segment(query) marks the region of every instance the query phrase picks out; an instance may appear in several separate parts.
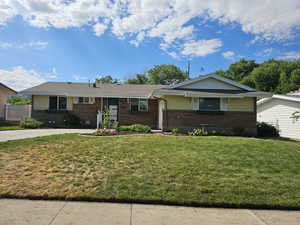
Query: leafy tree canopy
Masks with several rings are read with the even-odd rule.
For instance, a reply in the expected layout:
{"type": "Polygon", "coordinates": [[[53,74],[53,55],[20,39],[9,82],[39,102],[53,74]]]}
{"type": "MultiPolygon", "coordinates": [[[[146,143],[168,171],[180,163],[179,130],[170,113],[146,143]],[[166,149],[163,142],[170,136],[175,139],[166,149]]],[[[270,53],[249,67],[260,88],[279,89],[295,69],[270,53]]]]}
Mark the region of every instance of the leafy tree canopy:
{"type": "Polygon", "coordinates": [[[97,78],[96,81],[97,82],[104,84],[109,84],[118,83],[118,80],[117,79],[113,79],[112,76],[103,76],[105,77],[97,78]]]}
{"type": "Polygon", "coordinates": [[[146,84],[148,83],[148,79],[146,75],[144,74],[136,74],[135,77],[131,78],[129,78],[126,82],[126,83],[131,84],[146,84]]]}
{"type": "Polygon", "coordinates": [[[15,95],[11,96],[11,97],[7,99],[7,103],[12,104],[31,104],[31,99],[15,95]]]}
{"type": "Polygon", "coordinates": [[[153,66],[155,67],[151,69],[150,69],[147,74],[148,74],[149,83],[152,84],[161,84],[166,85],[179,83],[189,78],[187,73],[182,71],[181,69],[174,65],[168,64],[164,64],[160,65],[153,66]]]}
{"type": "Polygon", "coordinates": [[[259,64],[252,60],[248,60],[242,59],[234,63],[229,66],[228,70],[217,70],[215,73],[219,75],[242,83],[256,89],[263,91],[267,91],[284,94],[289,92],[295,89],[300,88],[300,59],[291,61],[287,60],[277,60],[271,59],[259,64]]]}
{"type": "Polygon", "coordinates": [[[162,84],[166,85],[171,84],[175,84],[183,81],[187,79],[188,79],[188,73],[184,72],[178,67],[174,65],[170,64],[163,64],[161,65],[157,65],[152,68],[145,73],[143,74],[136,74],[133,78],[129,78],[126,82],[126,83],[133,84],[162,84]]]}

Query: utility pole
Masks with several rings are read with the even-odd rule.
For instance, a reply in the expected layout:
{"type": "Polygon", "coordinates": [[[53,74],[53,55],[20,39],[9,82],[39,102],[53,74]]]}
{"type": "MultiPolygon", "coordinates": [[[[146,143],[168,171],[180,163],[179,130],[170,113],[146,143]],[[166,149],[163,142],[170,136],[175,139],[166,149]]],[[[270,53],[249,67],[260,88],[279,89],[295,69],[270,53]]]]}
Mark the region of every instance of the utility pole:
{"type": "Polygon", "coordinates": [[[187,70],[188,80],[190,77],[190,60],[188,60],[187,70]]]}

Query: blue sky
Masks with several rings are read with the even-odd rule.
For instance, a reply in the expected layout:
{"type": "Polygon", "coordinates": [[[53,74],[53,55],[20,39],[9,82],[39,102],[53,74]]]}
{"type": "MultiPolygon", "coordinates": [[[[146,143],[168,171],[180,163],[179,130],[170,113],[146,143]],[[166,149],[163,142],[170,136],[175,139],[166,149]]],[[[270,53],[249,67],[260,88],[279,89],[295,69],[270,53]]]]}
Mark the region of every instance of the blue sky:
{"type": "Polygon", "coordinates": [[[47,81],[69,81],[86,82],[100,76],[109,75],[122,80],[132,77],[136,73],[141,73],[158,64],[174,64],[186,71],[187,61],[191,59],[191,77],[195,77],[201,73],[209,73],[219,69],[225,69],[233,62],[241,58],[254,59],[259,62],[272,58],[279,58],[291,60],[300,57],[300,4],[298,0],[259,1],[245,2],[232,0],[224,1],[211,1],[205,5],[206,1],[184,0],[134,0],[130,1],[90,0],[75,1],[51,0],[4,0],[0,5],[0,81],[18,90],[32,86],[47,81]]]}

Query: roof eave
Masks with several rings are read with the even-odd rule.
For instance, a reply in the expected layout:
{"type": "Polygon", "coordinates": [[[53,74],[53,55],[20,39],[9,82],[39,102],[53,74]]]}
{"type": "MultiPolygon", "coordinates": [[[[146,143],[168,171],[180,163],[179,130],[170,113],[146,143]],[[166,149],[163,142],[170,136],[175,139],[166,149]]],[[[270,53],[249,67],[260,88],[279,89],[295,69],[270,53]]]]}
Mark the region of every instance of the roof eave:
{"type": "Polygon", "coordinates": [[[241,84],[237,82],[224,77],[218,76],[220,75],[213,74],[209,74],[207,75],[199,76],[198,78],[191,80],[185,81],[181,83],[169,86],[170,89],[174,89],[179,87],[194,83],[205,79],[212,78],[222,81],[236,87],[240,88],[244,90],[251,91],[256,91],[256,90],[245,85],[241,84]]]}
{"type": "Polygon", "coordinates": [[[148,98],[146,99],[153,97],[151,96],[153,95],[132,96],[134,95],[114,95],[96,94],[69,94],[65,92],[32,92],[22,91],[21,94],[28,95],[44,95],[48,96],[52,95],[59,96],[76,97],[94,97],[111,98],[148,98]]]}
{"type": "Polygon", "coordinates": [[[289,101],[300,102],[300,98],[295,97],[291,96],[283,95],[273,95],[273,96],[266,98],[260,99],[262,100],[257,101],[257,105],[260,105],[264,103],[273,99],[278,99],[285,100],[289,101]]]}

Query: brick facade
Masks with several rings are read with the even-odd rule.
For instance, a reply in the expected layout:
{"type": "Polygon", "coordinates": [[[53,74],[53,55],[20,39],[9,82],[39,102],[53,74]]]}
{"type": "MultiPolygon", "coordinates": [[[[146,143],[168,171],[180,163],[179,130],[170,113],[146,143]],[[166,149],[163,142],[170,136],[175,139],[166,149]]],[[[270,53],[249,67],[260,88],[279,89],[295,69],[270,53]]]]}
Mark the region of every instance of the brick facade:
{"type": "MultiPolygon", "coordinates": [[[[100,108],[101,110],[101,98],[95,98],[95,104],[73,104],[73,110],[69,111],[59,112],[61,111],[51,112],[47,110],[32,110],[32,118],[41,121],[50,126],[60,127],[64,127],[63,119],[66,114],[69,113],[73,114],[79,117],[83,123],[89,122],[92,125],[96,127],[96,123],[97,113],[100,108]],[[55,121],[55,123],[52,122],[55,121]]],[[[138,112],[134,113],[130,111],[130,104],[127,99],[123,98],[119,100],[119,109],[118,116],[119,124],[124,125],[129,125],[138,123],[141,124],[148,125],[153,128],[157,128],[158,114],[158,104],[157,100],[149,100],[149,112],[138,112]]]]}
{"type": "Polygon", "coordinates": [[[119,122],[121,125],[140,124],[148,125],[153,128],[157,128],[158,118],[158,101],[154,99],[149,99],[148,104],[149,109],[148,112],[134,112],[134,113],[130,111],[130,104],[128,100],[129,99],[123,98],[119,100],[119,122]]]}
{"type": "Polygon", "coordinates": [[[168,110],[166,114],[164,111],[164,117],[167,116],[168,120],[164,120],[164,128],[167,129],[177,128],[184,131],[193,130],[191,129],[204,127],[209,130],[230,130],[236,127],[243,128],[254,135],[256,134],[256,110],[253,112],[232,112],[228,111],[218,114],[209,113],[205,113],[205,114],[193,111],[173,110],[168,110]],[[206,123],[208,125],[202,125],[206,123]]]}
{"type": "Polygon", "coordinates": [[[63,123],[64,116],[68,113],[65,111],[50,112],[47,110],[32,110],[31,115],[32,118],[42,122],[46,125],[52,127],[63,127],[64,125],[64,121],[63,123]]]}
{"type": "Polygon", "coordinates": [[[97,120],[97,114],[99,109],[100,111],[101,107],[101,98],[95,98],[95,103],[93,104],[73,104],[73,111],[72,109],[71,113],[79,117],[83,123],[89,122],[91,125],[96,126],[97,120]]]}

